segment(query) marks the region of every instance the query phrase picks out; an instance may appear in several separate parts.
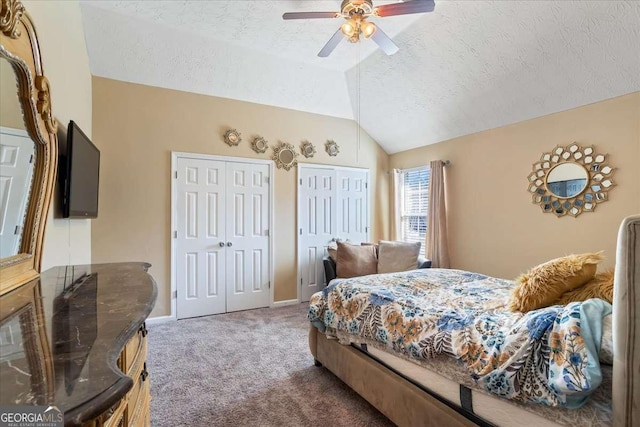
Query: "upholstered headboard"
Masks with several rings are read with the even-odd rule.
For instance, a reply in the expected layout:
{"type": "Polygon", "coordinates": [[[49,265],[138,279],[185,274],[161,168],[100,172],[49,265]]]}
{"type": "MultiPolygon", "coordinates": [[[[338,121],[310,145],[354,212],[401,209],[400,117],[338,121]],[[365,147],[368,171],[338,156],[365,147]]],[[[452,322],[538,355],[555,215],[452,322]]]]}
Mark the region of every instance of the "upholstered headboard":
{"type": "Polygon", "coordinates": [[[618,237],[614,286],[613,331],[614,358],[613,371],[613,388],[612,393],[614,417],[614,426],[619,427],[640,425],[640,215],[635,215],[625,219],[620,227],[618,237]]]}

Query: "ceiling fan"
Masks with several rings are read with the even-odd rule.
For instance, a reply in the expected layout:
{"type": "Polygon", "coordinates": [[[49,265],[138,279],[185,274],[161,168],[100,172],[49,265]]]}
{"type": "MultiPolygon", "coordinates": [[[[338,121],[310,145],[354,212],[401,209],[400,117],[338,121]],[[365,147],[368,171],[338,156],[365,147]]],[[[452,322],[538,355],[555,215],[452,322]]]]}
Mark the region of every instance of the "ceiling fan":
{"type": "Polygon", "coordinates": [[[400,48],[380,29],[373,23],[367,20],[370,17],[384,17],[398,15],[430,12],[434,10],[435,4],[433,0],[413,0],[374,7],[372,0],[343,0],[340,12],[292,12],[283,14],[283,20],[302,19],[335,18],[341,17],[346,20],[317,55],[321,57],[328,57],[337,46],[343,38],[347,38],[350,42],[355,43],[359,41],[361,36],[366,39],[371,38],[388,56],[396,53],[400,48]]]}

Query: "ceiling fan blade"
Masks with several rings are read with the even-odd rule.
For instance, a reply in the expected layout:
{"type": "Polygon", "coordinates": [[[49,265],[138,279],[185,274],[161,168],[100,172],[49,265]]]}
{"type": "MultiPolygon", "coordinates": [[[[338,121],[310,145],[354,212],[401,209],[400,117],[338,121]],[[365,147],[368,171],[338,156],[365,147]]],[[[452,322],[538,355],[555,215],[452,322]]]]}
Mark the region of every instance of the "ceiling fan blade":
{"type": "Polygon", "coordinates": [[[341,30],[342,29],[338,29],[321,50],[318,54],[319,57],[328,57],[337,46],[344,38],[344,36],[341,30]]]}
{"type": "Polygon", "coordinates": [[[291,12],[283,14],[283,20],[302,19],[307,19],[328,18],[335,18],[341,15],[337,12],[291,12]]]}
{"type": "Polygon", "coordinates": [[[427,12],[431,12],[435,9],[435,4],[433,0],[414,0],[410,1],[406,1],[402,3],[397,3],[379,6],[375,8],[375,14],[378,16],[383,17],[407,14],[423,13],[427,12]]]}
{"type": "Polygon", "coordinates": [[[398,52],[399,48],[392,40],[389,36],[384,33],[378,26],[376,31],[370,38],[388,55],[392,55],[398,52]]]}

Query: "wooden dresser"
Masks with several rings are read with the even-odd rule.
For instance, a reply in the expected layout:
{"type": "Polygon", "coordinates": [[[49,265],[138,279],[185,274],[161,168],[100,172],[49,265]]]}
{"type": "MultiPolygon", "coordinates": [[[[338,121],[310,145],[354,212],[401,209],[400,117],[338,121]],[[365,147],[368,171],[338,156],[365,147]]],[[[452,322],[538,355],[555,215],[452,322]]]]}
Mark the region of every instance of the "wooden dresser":
{"type": "Polygon", "coordinates": [[[149,374],[146,367],[147,341],[147,330],[144,323],[135,335],[127,342],[118,359],[117,367],[134,381],[132,388],[123,399],[95,420],[85,424],[93,426],[117,427],[126,426],[150,426],[150,404],[151,400],[149,374]]]}
{"type": "Polygon", "coordinates": [[[0,341],[0,405],[27,405],[54,406],[62,412],[65,426],[116,426],[150,426],[150,379],[146,361],[147,353],[147,330],[144,322],[155,304],[157,290],[153,278],[146,272],[150,265],[145,263],[120,263],[114,264],[57,267],[44,272],[40,277],[0,297],[0,329],[4,335],[11,333],[11,339],[0,341]]]}

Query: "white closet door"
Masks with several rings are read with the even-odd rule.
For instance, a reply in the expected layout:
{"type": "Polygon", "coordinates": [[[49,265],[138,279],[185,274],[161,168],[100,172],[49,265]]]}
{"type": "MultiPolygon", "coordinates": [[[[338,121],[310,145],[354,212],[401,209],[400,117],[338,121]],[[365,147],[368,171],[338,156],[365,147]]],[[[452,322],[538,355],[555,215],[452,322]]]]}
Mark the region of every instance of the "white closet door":
{"type": "Polygon", "coordinates": [[[257,164],[228,162],[226,173],[227,182],[226,191],[226,243],[227,247],[226,258],[227,312],[269,306],[269,169],[267,165],[257,164]]]}
{"type": "Polygon", "coordinates": [[[177,296],[177,319],[222,313],[226,311],[225,286],[226,217],[225,212],[225,162],[208,160],[178,158],[177,167],[177,199],[176,274],[177,296]]]}
{"type": "Polygon", "coordinates": [[[298,247],[299,251],[298,258],[301,292],[301,301],[309,301],[312,294],[321,290],[326,284],[322,258],[326,255],[326,247],[336,235],[337,228],[336,223],[337,218],[336,199],[336,171],[332,169],[317,169],[304,167],[299,169],[299,178],[298,247]]]}
{"type": "Polygon", "coordinates": [[[348,239],[355,243],[359,243],[369,241],[369,214],[368,191],[368,170],[340,169],[337,172],[337,197],[338,237],[342,239],[348,239]]]}

